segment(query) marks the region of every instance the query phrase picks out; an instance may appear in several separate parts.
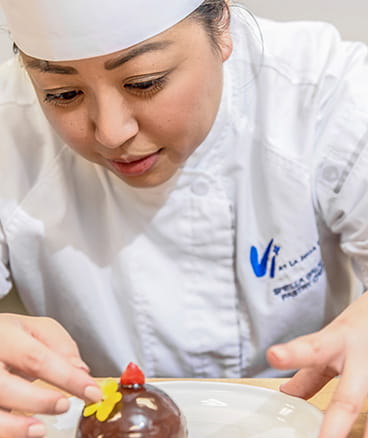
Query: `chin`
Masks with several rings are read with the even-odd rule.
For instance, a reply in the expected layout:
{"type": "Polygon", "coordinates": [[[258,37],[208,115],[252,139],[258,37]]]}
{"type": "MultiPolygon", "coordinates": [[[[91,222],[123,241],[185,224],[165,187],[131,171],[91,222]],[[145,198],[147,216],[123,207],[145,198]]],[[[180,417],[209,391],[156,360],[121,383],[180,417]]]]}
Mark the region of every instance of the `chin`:
{"type": "Polygon", "coordinates": [[[159,186],[163,184],[169,180],[174,174],[163,175],[151,174],[146,174],[134,176],[125,176],[117,174],[114,172],[119,178],[127,184],[132,187],[141,188],[151,188],[159,186]]]}

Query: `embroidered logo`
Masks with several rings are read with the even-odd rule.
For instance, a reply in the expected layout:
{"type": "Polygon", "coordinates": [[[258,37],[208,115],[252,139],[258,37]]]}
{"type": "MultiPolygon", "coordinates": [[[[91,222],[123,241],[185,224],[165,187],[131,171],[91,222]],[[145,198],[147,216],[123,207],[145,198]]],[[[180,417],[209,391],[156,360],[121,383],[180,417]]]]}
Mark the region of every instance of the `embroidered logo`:
{"type": "Polygon", "coordinates": [[[270,278],[274,278],[276,269],[276,258],[280,250],[280,246],[274,245],[274,239],[271,239],[260,259],[260,257],[257,248],[254,246],[251,247],[250,252],[250,261],[254,272],[257,277],[263,277],[268,274],[270,278]]]}
{"type": "Polygon", "coordinates": [[[275,278],[276,272],[282,272],[279,279],[283,283],[274,285],[273,294],[283,300],[297,297],[302,293],[311,289],[314,284],[318,283],[324,274],[324,265],[322,260],[318,241],[305,249],[295,257],[282,261],[277,264],[276,261],[282,247],[274,244],[274,239],[271,239],[262,253],[254,246],[250,247],[250,262],[254,273],[258,278],[267,276],[272,279],[275,278]]]}

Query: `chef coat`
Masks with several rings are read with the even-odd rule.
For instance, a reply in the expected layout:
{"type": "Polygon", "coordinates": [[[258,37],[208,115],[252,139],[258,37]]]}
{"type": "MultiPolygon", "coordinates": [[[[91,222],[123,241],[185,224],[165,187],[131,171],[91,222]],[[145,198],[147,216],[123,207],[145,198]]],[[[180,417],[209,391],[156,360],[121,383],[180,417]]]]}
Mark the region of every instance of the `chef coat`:
{"type": "Polygon", "coordinates": [[[320,23],[282,23],[258,20],[265,45],[259,57],[250,57],[249,28],[236,13],[231,24],[235,50],[224,66],[224,88],[217,118],[207,138],[172,178],[156,188],[132,188],[108,170],[77,155],[53,132],[41,110],[26,73],[16,57],[0,67],[0,294],[5,295],[14,283],[29,313],[54,317],[71,333],[95,376],[117,375],[130,359],[141,365],[148,376],[200,377],[281,376],[266,364],[265,351],[270,345],[318,330],[339,313],[368,283],[368,49],[362,44],[343,43],[333,27],[320,23]]]}

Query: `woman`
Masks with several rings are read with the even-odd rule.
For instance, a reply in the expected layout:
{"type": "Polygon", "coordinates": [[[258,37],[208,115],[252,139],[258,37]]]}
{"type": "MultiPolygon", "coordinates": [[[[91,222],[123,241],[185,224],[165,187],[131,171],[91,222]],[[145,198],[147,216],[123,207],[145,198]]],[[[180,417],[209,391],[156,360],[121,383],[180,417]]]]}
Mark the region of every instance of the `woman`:
{"type": "Polygon", "coordinates": [[[96,401],[101,395],[81,357],[90,365],[92,375],[116,375],[129,359],[140,363],[148,376],[236,377],[241,376],[288,375],[293,369],[302,368],[282,390],[308,398],[336,374],[343,376],[322,428],[321,437],[345,438],[367,393],[364,354],[367,302],[365,294],[345,308],[367,285],[368,212],[367,181],[367,47],[342,43],[333,28],[324,24],[280,24],[259,20],[264,49],[253,44],[250,29],[239,9],[221,0],[199,0],[126,3],[106,0],[102,11],[97,1],[85,0],[57,6],[45,0],[27,1],[1,0],[19,56],[3,66],[0,73],[1,164],[0,219],[1,293],[8,293],[11,276],[30,314],[54,318],[1,316],[2,343],[1,351],[3,391],[0,397],[0,437],[44,436],[44,428],[36,419],[11,416],[5,409],[55,413],[66,410],[68,402],[59,392],[32,388],[25,378],[39,377],[84,399],[96,401]]]}

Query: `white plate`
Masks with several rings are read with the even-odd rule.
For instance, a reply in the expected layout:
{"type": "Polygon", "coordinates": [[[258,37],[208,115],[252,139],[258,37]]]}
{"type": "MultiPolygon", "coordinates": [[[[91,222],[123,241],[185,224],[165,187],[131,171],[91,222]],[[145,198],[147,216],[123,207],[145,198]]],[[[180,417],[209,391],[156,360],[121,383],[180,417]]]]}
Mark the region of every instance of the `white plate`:
{"type": "MultiPolygon", "coordinates": [[[[322,419],[322,412],[306,401],[286,395],[277,391],[247,385],[218,382],[172,381],[154,383],[168,393],[177,403],[186,417],[190,438],[222,438],[227,437],[238,438],[317,438],[322,419]]],[[[48,429],[47,438],[73,438],[75,434],[75,429],[82,407],[82,402],[75,398],[71,398],[72,404],[71,408],[67,414],[52,417],[37,416],[47,423],[48,429]]]]}

